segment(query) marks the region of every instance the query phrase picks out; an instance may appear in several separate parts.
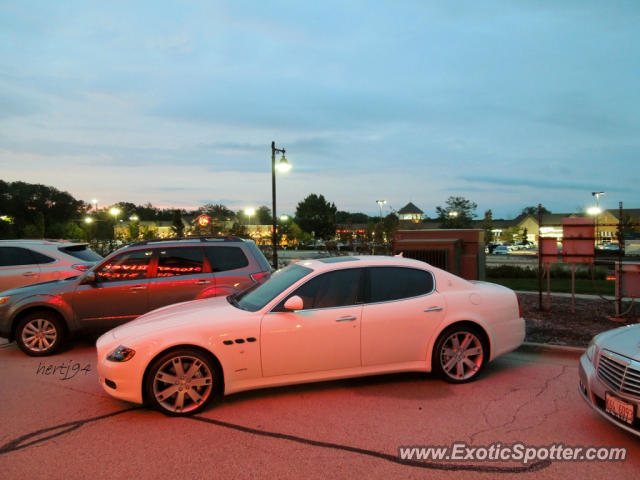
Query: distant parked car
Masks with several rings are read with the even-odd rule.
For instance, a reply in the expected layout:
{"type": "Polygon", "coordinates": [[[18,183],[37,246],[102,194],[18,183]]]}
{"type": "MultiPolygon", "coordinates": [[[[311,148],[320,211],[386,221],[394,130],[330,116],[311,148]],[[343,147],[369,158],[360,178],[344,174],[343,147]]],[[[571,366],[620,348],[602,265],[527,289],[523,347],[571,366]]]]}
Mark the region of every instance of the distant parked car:
{"type": "Polygon", "coordinates": [[[404,371],[435,372],[451,384],[475,380],[489,361],[518,347],[524,339],[524,323],[515,292],[502,286],[483,282],[471,282],[417,260],[378,256],[342,257],[297,262],[279,271],[263,284],[239,294],[174,305],[158,310],[104,334],[97,341],[98,371],[102,387],[115,398],[137,403],[147,402],[168,415],[194,414],[216,395],[273,386],[404,371]]]}
{"type": "Polygon", "coordinates": [[[584,400],[597,412],[606,419],[621,428],[640,437],[640,323],[606,331],[594,337],[585,353],[581,356],[579,371],[580,391],[584,400]]]}
{"type": "Polygon", "coordinates": [[[621,247],[619,243],[606,243],[604,244],[599,244],[597,247],[598,250],[608,252],[620,252],[618,251],[623,250],[625,249],[621,247]]]}
{"type": "Polygon", "coordinates": [[[62,279],[72,276],[76,276],[87,270],[103,258],[88,247],[86,243],[76,243],[59,240],[0,240],[0,291],[41,282],[62,279]]]}
{"type": "Polygon", "coordinates": [[[38,284],[0,292],[0,336],[16,340],[20,348],[29,355],[39,356],[52,354],[59,348],[67,335],[84,330],[105,330],[133,319],[151,310],[174,303],[239,292],[269,277],[272,270],[264,256],[252,241],[246,241],[236,237],[200,238],[185,240],[146,241],[127,246],[111,254],[83,275],[53,282],[38,284]]]}
{"type": "Polygon", "coordinates": [[[493,254],[498,255],[503,255],[510,254],[511,250],[509,246],[504,245],[500,245],[496,247],[495,247],[493,251],[493,254]]]}
{"type": "Polygon", "coordinates": [[[500,246],[500,243],[494,242],[489,242],[486,247],[485,249],[485,253],[487,253],[492,254],[496,247],[500,246]]]}

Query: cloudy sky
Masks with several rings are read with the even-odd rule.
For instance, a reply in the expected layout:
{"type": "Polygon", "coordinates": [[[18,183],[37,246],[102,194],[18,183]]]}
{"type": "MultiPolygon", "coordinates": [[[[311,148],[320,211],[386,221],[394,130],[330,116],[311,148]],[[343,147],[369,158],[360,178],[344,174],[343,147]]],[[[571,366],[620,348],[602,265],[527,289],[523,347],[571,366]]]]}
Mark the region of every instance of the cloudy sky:
{"type": "Polygon", "coordinates": [[[640,1],[401,1],[108,1],[1,1],[0,10],[0,179],[51,185],[87,202],[96,197],[101,207],[119,201],[189,208],[208,203],[222,203],[234,209],[271,204],[270,144],[286,148],[293,170],[278,178],[278,211],[294,213],[296,204],[310,193],[322,194],[342,210],[378,213],[377,199],[386,199],[385,213],[412,201],[431,217],[449,196],[462,196],[478,203],[477,216],[492,208],[495,218],[516,216],[525,206],[541,203],[554,212],[576,211],[593,203],[592,191],[606,191],[600,202],[605,208],[640,207],[640,1]]]}

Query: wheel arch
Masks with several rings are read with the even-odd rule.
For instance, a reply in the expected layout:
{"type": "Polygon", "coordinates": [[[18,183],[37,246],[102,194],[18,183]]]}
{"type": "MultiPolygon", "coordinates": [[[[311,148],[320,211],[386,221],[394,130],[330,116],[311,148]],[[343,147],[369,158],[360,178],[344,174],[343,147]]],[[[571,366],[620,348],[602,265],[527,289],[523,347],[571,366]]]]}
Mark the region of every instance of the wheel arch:
{"type": "Polygon", "coordinates": [[[215,392],[217,394],[224,392],[224,385],[225,381],[224,374],[221,363],[215,354],[209,350],[201,346],[194,344],[185,343],[183,344],[173,345],[160,351],[149,360],[145,368],[140,386],[141,390],[141,396],[144,404],[148,406],[148,401],[146,389],[146,384],[151,367],[158,358],[170,352],[185,349],[191,349],[196,350],[204,355],[211,360],[215,370],[221,380],[216,387],[215,392]]]}

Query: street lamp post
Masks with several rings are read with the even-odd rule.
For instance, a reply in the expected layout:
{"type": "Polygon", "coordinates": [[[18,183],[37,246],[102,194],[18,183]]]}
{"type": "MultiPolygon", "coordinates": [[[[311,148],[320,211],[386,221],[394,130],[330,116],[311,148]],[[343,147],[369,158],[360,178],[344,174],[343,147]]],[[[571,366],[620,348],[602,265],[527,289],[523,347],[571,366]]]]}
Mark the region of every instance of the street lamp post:
{"type": "Polygon", "coordinates": [[[291,166],[285,157],[285,149],[277,149],[273,140],[271,146],[272,154],[271,158],[272,176],[272,215],[273,223],[272,228],[273,264],[274,269],[278,270],[277,245],[278,247],[277,234],[277,223],[276,200],[276,164],[275,159],[276,153],[281,153],[282,156],[278,165],[278,170],[285,172],[289,170],[291,166]]]}
{"type": "Polygon", "coordinates": [[[378,204],[380,212],[380,220],[382,220],[382,211],[383,205],[387,203],[387,201],[385,200],[376,200],[377,205],[378,204]]]}
{"type": "Polygon", "coordinates": [[[118,239],[117,238],[117,234],[116,230],[117,226],[117,220],[118,216],[121,212],[120,208],[114,207],[109,210],[110,214],[114,216],[114,240],[118,239]]]}
{"type": "Polygon", "coordinates": [[[595,242],[597,246],[599,244],[598,217],[601,212],[599,201],[600,196],[605,195],[605,192],[599,191],[601,192],[592,192],[592,196],[594,196],[596,200],[596,206],[594,210],[594,211],[598,210],[595,214],[595,238],[596,236],[595,242]]]}

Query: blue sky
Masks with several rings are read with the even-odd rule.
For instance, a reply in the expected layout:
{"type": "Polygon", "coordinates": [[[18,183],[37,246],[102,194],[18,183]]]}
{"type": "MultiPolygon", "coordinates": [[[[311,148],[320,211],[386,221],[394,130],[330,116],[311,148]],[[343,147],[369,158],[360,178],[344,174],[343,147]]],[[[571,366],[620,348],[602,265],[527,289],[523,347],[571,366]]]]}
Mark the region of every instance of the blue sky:
{"type": "Polygon", "coordinates": [[[293,170],[278,178],[278,212],[294,213],[296,204],[310,193],[322,194],[340,209],[377,214],[377,199],[386,199],[385,213],[412,201],[432,217],[449,196],[462,196],[478,203],[477,216],[492,208],[494,218],[515,216],[526,206],[541,203],[554,212],[576,211],[593,203],[592,191],[606,191],[600,202],[605,208],[640,207],[640,54],[640,2],[631,1],[340,1],[306,2],[268,1],[31,2],[3,0],[0,11],[0,179],[52,185],[88,202],[97,197],[100,207],[119,201],[185,208],[220,202],[235,210],[271,204],[270,143],[286,148],[293,170]]]}

